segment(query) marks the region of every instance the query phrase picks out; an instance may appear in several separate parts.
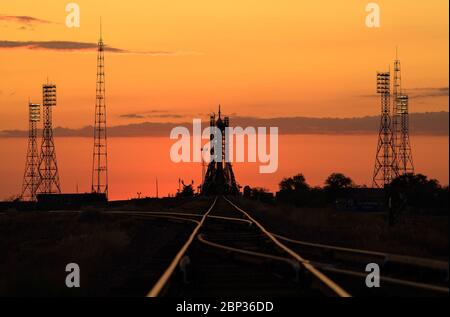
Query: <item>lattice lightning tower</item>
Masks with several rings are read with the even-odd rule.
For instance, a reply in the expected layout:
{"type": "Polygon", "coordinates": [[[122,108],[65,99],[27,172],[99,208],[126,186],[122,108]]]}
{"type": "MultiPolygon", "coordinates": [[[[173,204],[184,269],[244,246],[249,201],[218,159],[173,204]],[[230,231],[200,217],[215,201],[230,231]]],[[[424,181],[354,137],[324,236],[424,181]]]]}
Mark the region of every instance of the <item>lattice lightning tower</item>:
{"type": "Polygon", "coordinates": [[[395,174],[394,171],[394,159],[395,151],[394,153],[393,135],[391,127],[390,102],[390,72],[377,72],[377,93],[380,94],[381,100],[381,118],[378,141],[373,178],[373,187],[382,188],[391,182],[395,174]]]}
{"type": "Polygon", "coordinates": [[[402,175],[408,173],[414,173],[414,168],[409,137],[409,113],[408,106],[409,100],[408,96],[402,93],[401,76],[401,65],[397,53],[394,63],[393,101],[393,123],[392,125],[395,157],[394,158],[394,170],[395,176],[402,175]]]}
{"type": "Polygon", "coordinates": [[[38,188],[38,193],[49,194],[57,194],[61,193],[60,183],[57,164],[55,147],[53,138],[52,117],[52,110],[56,105],[56,85],[48,83],[43,85],[43,126],[41,150],[39,164],[39,170],[40,182],[38,188]]]}
{"type": "Polygon", "coordinates": [[[104,55],[104,44],[102,38],[101,25],[100,28],[100,38],[98,44],[97,67],[96,97],[95,114],[94,137],[93,163],[92,174],[92,193],[102,193],[108,195],[108,181],[107,158],[107,141],[106,118],[105,86],[104,55]]]}
{"type": "Polygon", "coordinates": [[[36,201],[36,194],[39,184],[40,180],[39,173],[39,158],[37,140],[37,124],[40,120],[40,104],[33,103],[29,103],[29,132],[27,153],[25,169],[22,186],[21,199],[27,201],[36,201]]]}

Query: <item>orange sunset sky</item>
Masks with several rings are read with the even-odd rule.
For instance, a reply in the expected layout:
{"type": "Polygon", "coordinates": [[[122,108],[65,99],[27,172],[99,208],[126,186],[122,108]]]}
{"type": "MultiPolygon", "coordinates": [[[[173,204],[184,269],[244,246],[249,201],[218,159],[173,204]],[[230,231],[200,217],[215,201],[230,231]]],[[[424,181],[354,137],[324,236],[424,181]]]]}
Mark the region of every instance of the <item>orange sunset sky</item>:
{"type": "Polygon", "coordinates": [[[27,129],[27,99],[41,102],[41,86],[48,76],[58,86],[58,107],[55,113],[54,125],[75,128],[92,124],[95,100],[96,50],[62,50],[34,48],[18,42],[44,42],[61,41],[97,43],[100,15],[103,20],[103,37],[108,46],[122,50],[121,53],[106,52],[106,67],[108,125],[134,123],[140,120],[122,117],[127,114],[151,114],[145,119],[159,121],[188,120],[213,111],[220,102],[227,112],[245,116],[271,117],[282,116],[347,117],[379,114],[378,99],[369,97],[375,93],[375,75],[377,70],[386,70],[395,56],[397,45],[402,63],[403,87],[418,95],[410,103],[410,112],[448,111],[448,0],[411,1],[401,0],[377,1],[381,8],[381,28],[373,29],[365,27],[365,6],[369,1],[230,0],[226,1],[190,0],[73,1],[80,5],[81,28],[67,28],[65,6],[69,1],[46,0],[38,1],[0,1],[0,129],[27,129]],[[436,89],[447,88],[447,94],[436,94],[436,89]],[[6,48],[6,41],[15,43],[15,47],[6,48]],[[18,19],[26,15],[32,19],[18,19]]]}

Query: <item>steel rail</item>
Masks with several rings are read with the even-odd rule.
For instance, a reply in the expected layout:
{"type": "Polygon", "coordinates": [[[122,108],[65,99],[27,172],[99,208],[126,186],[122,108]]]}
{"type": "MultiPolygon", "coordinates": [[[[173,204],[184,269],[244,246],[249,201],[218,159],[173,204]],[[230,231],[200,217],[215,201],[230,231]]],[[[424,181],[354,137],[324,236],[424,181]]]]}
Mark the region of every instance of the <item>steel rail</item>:
{"type": "Polygon", "coordinates": [[[155,212],[137,211],[113,211],[107,213],[116,214],[120,214],[139,215],[166,215],[183,216],[202,217],[204,216],[201,214],[190,213],[172,212],[155,212]]]}
{"type": "MultiPolygon", "coordinates": [[[[292,264],[292,259],[259,252],[251,251],[209,241],[205,238],[203,234],[198,234],[197,238],[200,242],[209,246],[231,252],[239,253],[243,254],[292,264]]],[[[400,279],[387,276],[381,276],[380,281],[385,283],[399,285],[423,290],[448,294],[450,289],[441,286],[400,279]]],[[[331,266],[327,263],[306,260],[299,263],[308,263],[324,271],[334,273],[356,277],[365,278],[366,274],[358,271],[338,268],[331,266]]],[[[157,217],[192,222],[198,225],[199,221],[192,219],[177,217],[169,215],[156,214],[150,213],[152,214],[136,214],[140,217],[157,217]]],[[[336,247],[324,245],[324,248],[338,249],[340,251],[349,251],[357,253],[369,254],[373,253],[371,251],[365,252],[365,250],[361,250],[363,252],[358,252],[359,250],[336,247]]],[[[215,216],[208,215],[208,218],[214,218],[233,221],[241,221],[251,223],[251,221],[238,218],[215,216]]],[[[295,240],[293,240],[309,246],[316,246],[316,244],[295,240]]],[[[272,234],[281,239],[284,237],[276,234],[272,234]]],[[[291,243],[293,239],[287,238],[291,243]]],[[[320,243],[318,247],[321,247],[320,243]]]]}
{"type": "Polygon", "coordinates": [[[250,225],[253,223],[250,220],[238,218],[231,217],[217,216],[211,215],[206,216],[209,218],[224,220],[240,222],[244,222],[250,225]]]}
{"type": "MultiPolygon", "coordinates": [[[[449,288],[444,287],[440,286],[422,283],[400,279],[389,277],[384,276],[380,276],[380,282],[385,282],[389,284],[394,284],[419,289],[436,292],[444,293],[449,294],[449,288]]],[[[331,267],[327,264],[316,263],[312,262],[315,266],[320,268],[322,270],[329,272],[363,278],[367,278],[367,274],[356,271],[342,269],[331,267]]]]}
{"type": "MultiPolygon", "coordinates": [[[[240,253],[243,254],[287,263],[291,265],[293,261],[292,259],[259,252],[251,251],[230,246],[215,242],[208,241],[202,233],[197,236],[198,240],[208,246],[224,250],[230,252],[240,253]]],[[[423,290],[448,294],[450,289],[440,286],[412,281],[390,277],[380,276],[380,282],[385,283],[399,285],[423,290]]],[[[308,263],[324,271],[361,278],[366,278],[368,274],[352,270],[342,269],[333,267],[329,264],[306,260],[303,262],[294,262],[303,264],[308,263]]]]}
{"type": "MultiPolygon", "coordinates": [[[[120,214],[135,215],[146,216],[144,215],[153,216],[151,215],[158,216],[158,215],[165,216],[181,216],[200,217],[198,218],[205,216],[202,214],[187,213],[171,212],[155,212],[135,211],[116,211],[112,212],[108,212],[108,213],[115,214],[120,214]]],[[[211,218],[241,222],[246,222],[244,223],[252,224],[252,222],[246,219],[237,218],[220,216],[210,215],[206,216],[210,218],[211,218]]]]}
{"type": "Polygon", "coordinates": [[[268,231],[257,221],[253,218],[246,212],[237,206],[232,202],[225,197],[223,198],[240,212],[241,212],[250,220],[266,235],[279,247],[303,265],[304,268],[308,271],[322,283],[340,297],[351,297],[351,295],[336,283],[318,270],[306,260],[297,253],[282,243],[268,231]]]}
{"type": "Polygon", "coordinates": [[[144,219],[150,217],[161,218],[174,220],[179,221],[183,221],[192,222],[197,225],[201,222],[200,221],[193,219],[186,218],[173,216],[171,215],[143,215],[140,214],[136,215],[131,215],[139,219],[144,219]]]}
{"type": "Polygon", "coordinates": [[[360,249],[356,249],[323,244],[317,243],[313,243],[294,239],[283,236],[278,234],[271,233],[276,237],[282,240],[295,244],[312,247],[332,250],[349,253],[371,256],[379,257],[383,258],[385,262],[391,262],[400,263],[423,267],[427,268],[438,269],[448,271],[448,262],[437,260],[432,259],[401,255],[380,252],[360,249]]]}
{"type": "Polygon", "coordinates": [[[208,214],[209,214],[215,205],[217,201],[217,196],[214,201],[210,207],[204,215],[203,215],[201,220],[191,234],[188,239],[179,251],[170,264],[149,292],[148,291],[147,297],[157,297],[161,292],[169,280],[178,265],[196,236],[206,219],[208,214]]]}
{"type": "MultiPolygon", "coordinates": [[[[202,217],[205,215],[199,214],[186,213],[166,212],[123,212],[124,214],[144,216],[148,215],[149,216],[155,216],[168,217],[173,215],[176,216],[189,216],[198,217],[202,217]]],[[[207,215],[208,218],[212,218],[216,219],[232,221],[240,222],[244,222],[250,225],[253,223],[250,220],[238,218],[230,217],[219,216],[211,215],[207,215]]],[[[122,214],[122,212],[115,212],[115,214],[122,214]]]]}
{"type": "MultiPolygon", "coordinates": [[[[276,238],[295,244],[311,247],[332,250],[341,252],[358,254],[366,256],[371,256],[383,258],[384,262],[400,263],[422,267],[447,271],[449,270],[448,262],[433,259],[402,255],[394,254],[368,250],[353,248],[343,247],[299,240],[291,238],[273,232],[269,232],[276,238]]],[[[130,214],[149,215],[168,215],[183,216],[202,217],[202,214],[169,212],[153,212],[131,211],[130,214]]],[[[250,224],[252,223],[250,220],[237,218],[209,215],[207,217],[226,220],[246,222],[250,224]]],[[[107,212],[110,213],[129,213],[127,212],[107,212]]]]}
{"type": "Polygon", "coordinates": [[[285,262],[292,264],[294,261],[291,259],[286,257],[282,257],[270,254],[259,252],[247,250],[229,246],[219,243],[210,241],[205,238],[204,234],[198,234],[197,239],[202,243],[209,246],[227,251],[232,252],[258,257],[285,262]]]}

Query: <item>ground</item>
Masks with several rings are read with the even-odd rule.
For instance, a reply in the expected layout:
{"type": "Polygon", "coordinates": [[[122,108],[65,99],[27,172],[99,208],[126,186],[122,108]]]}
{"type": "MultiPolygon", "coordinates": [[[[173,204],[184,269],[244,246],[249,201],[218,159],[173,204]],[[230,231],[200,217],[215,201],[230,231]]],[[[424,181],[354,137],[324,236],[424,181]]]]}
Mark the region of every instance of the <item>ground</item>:
{"type": "Polygon", "coordinates": [[[271,231],[305,241],[372,250],[400,254],[427,257],[448,260],[449,252],[449,219],[448,214],[443,216],[417,215],[404,215],[399,218],[398,223],[393,226],[388,225],[385,213],[342,212],[336,211],[333,207],[309,208],[298,208],[286,205],[272,205],[240,198],[236,200],[245,211],[250,211],[252,215],[271,231]]]}
{"type": "MultiPolygon", "coordinates": [[[[165,219],[152,218],[148,220],[137,219],[124,215],[103,214],[93,210],[81,212],[52,213],[44,212],[9,212],[0,214],[0,296],[144,296],[160,276],[163,270],[173,258],[194,227],[193,223],[176,222],[165,219]],[[66,264],[76,262],[80,266],[82,287],[69,289],[65,285],[65,279],[68,274],[65,270],[66,264]]],[[[202,212],[210,201],[190,202],[166,202],[147,204],[146,209],[156,211],[169,211],[202,212]]],[[[133,209],[126,205],[124,209],[133,209]]]]}
{"type": "MultiPolygon", "coordinates": [[[[186,223],[157,218],[139,219],[124,215],[106,214],[92,209],[81,212],[16,212],[12,211],[0,213],[0,296],[144,296],[162,273],[193,229],[194,223],[186,223]],[[70,289],[65,286],[65,265],[72,262],[79,264],[81,271],[81,289],[70,289]]],[[[388,226],[385,215],[381,213],[338,212],[331,208],[300,208],[271,205],[239,198],[235,199],[242,208],[247,211],[272,232],[307,241],[379,251],[448,260],[448,216],[403,216],[395,226],[388,226]]],[[[112,203],[110,210],[137,210],[200,213],[206,211],[212,200],[171,199],[112,203]]]]}

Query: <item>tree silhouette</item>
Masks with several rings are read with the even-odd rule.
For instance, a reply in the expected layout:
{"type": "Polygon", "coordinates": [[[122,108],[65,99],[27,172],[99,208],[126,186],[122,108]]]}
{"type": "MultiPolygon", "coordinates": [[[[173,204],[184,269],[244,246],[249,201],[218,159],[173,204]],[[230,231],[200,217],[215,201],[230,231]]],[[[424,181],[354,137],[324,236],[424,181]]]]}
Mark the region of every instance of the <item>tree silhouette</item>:
{"type": "Polygon", "coordinates": [[[350,188],[354,186],[352,179],[348,177],[341,173],[333,173],[326,179],[325,184],[325,189],[339,190],[341,189],[350,188]]]}
{"type": "Polygon", "coordinates": [[[448,188],[442,188],[437,180],[433,179],[428,179],[424,174],[417,174],[407,173],[396,178],[392,181],[389,187],[389,192],[393,205],[403,209],[407,207],[414,209],[416,211],[420,211],[423,209],[428,209],[431,207],[437,207],[448,206],[448,188]]]}
{"type": "Polygon", "coordinates": [[[279,185],[280,190],[293,191],[301,191],[308,190],[309,186],[306,182],[304,175],[300,173],[292,177],[287,178],[283,178],[279,185]]]}
{"type": "Polygon", "coordinates": [[[277,198],[279,201],[293,203],[299,206],[308,204],[310,200],[310,186],[306,182],[305,177],[301,173],[292,177],[284,178],[279,184],[280,191],[277,194],[277,198]]]}
{"type": "Polygon", "coordinates": [[[355,186],[351,178],[348,177],[341,173],[332,173],[325,181],[324,189],[328,202],[332,202],[339,198],[345,197],[346,193],[346,189],[351,188],[355,186]]]}

